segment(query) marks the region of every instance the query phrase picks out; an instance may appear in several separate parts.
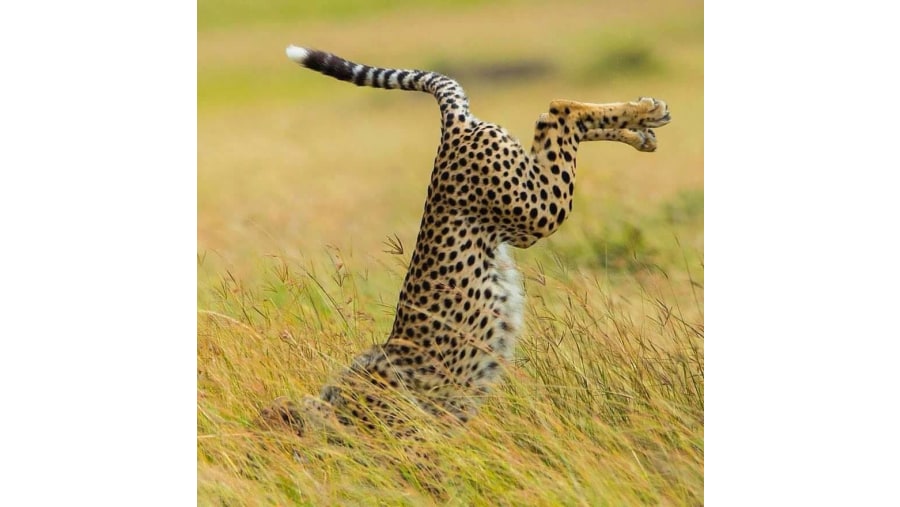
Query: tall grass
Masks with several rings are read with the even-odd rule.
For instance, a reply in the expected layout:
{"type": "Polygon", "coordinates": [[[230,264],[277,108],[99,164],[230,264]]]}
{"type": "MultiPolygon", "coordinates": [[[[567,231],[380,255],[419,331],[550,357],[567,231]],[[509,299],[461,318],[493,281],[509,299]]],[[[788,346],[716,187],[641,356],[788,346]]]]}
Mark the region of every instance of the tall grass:
{"type": "Polygon", "coordinates": [[[486,399],[479,416],[467,426],[424,443],[442,472],[442,496],[433,497],[427,477],[422,477],[403,451],[405,444],[385,435],[378,441],[356,441],[352,446],[331,444],[316,434],[303,439],[261,429],[252,423],[261,408],[280,395],[295,398],[318,391],[321,384],[367,345],[384,340],[391,319],[377,310],[381,303],[360,291],[361,275],[343,263],[321,272],[273,258],[265,284],[251,288],[226,275],[217,289],[216,308],[200,310],[198,341],[198,467],[201,504],[371,504],[374,498],[386,505],[443,502],[462,505],[632,505],[643,504],[694,505],[702,503],[703,473],[703,355],[702,290],[695,281],[691,292],[698,297],[688,304],[675,294],[683,292],[658,271],[612,287],[592,274],[572,273],[563,282],[538,269],[527,270],[528,318],[517,361],[508,368],[506,381],[486,399]]]}

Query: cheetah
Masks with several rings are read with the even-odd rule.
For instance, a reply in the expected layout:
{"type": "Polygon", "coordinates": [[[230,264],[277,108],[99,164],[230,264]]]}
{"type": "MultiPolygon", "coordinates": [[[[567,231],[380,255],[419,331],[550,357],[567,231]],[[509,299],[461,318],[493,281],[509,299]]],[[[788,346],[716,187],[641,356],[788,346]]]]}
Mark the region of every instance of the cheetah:
{"type": "Polygon", "coordinates": [[[433,169],[414,251],[400,292],[393,326],[387,341],[359,355],[337,378],[322,389],[319,397],[307,396],[298,404],[282,398],[261,413],[264,422],[285,425],[300,436],[309,426],[360,427],[371,431],[383,429],[402,437],[416,434],[406,409],[418,407],[438,419],[463,424],[475,415],[479,403],[500,378],[511,359],[523,327],[524,293],[522,281],[508,247],[524,249],[555,233],[572,212],[577,148],[583,141],[615,141],[627,144],[640,151],[653,152],[658,145],[652,128],[665,126],[671,118],[664,101],[643,97],[631,102],[596,104],[554,99],[536,122],[532,146],[529,152],[502,127],[478,119],[470,112],[468,98],[458,82],[437,72],[381,68],[358,64],[321,50],[289,46],[286,55],[299,65],[358,86],[426,92],[436,97],[441,115],[441,138],[433,169]]]}

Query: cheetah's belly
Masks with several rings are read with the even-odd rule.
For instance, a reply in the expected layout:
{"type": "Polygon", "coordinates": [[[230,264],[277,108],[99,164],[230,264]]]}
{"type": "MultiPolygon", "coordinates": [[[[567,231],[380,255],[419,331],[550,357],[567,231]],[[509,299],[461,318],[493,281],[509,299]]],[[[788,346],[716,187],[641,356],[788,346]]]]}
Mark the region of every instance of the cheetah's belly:
{"type": "Polygon", "coordinates": [[[495,307],[499,317],[494,323],[494,332],[489,344],[496,354],[508,361],[512,360],[518,337],[523,327],[524,315],[524,292],[521,277],[512,258],[508,253],[506,244],[501,244],[497,249],[495,255],[495,268],[497,273],[495,307]]]}

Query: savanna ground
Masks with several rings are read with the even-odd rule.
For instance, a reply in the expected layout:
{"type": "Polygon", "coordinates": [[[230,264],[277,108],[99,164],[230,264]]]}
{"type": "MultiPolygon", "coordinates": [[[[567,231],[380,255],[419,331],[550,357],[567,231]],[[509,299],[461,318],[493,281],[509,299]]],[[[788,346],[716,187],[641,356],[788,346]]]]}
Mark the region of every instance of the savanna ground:
{"type": "Polygon", "coordinates": [[[561,0],[556,2],[406,1],[258,2],[198,0],[198,503],[202,505],[414,505],[444,502],[455,505],[693,505],[703,504],[704,390],[703,305],[703,4],[695,0],[627,2],[561,0]],[[554,97],[604,103],[651,95],[669,102],[673,123],[657,131],[660,148],[653,154],[640,153],[623,144],[591,143],[580,146],[574,213],[557,234],[526,251],[515,251],[528,294],[526,329],[506,381],[487,399],[479,416],[464,429],[428,444],[444,473],[442,498],[433,498],[398,443],[389,438],[337,447],[314,437],[304,440],[254,427],[258,410],[280,395],[295,399],[318,391],[324,381],[370,344],[385,340],[417,230],[440,128],[434,98],[418,93],[357,88],[297,67],[283,56],[288,43],[317,47],[368,64],[440,70],[462,81],[476,116],[502,125],[528,144],[536,118],[554,97]]]}

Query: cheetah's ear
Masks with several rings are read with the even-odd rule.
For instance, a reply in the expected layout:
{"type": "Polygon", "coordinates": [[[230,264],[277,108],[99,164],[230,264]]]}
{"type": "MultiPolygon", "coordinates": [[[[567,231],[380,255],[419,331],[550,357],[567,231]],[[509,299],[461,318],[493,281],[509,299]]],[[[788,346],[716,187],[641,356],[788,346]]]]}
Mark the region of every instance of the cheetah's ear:
{"type": "Polygon", "coordinates": [[[322,424],[322,423],[329,424],[334,422],[335,417],[335,413],[333,405],[327,401],[320,398],[309,395],[305,395],[301,403],[305,415],[314,419],[314,422],[322,424]]]}
{"type": "Polygon", "coordinates": [[[261,410],[255,425],[268,430],[287,430],[299,436],[303,436],[305,427],[305,422],[297,404],[285,397],[279,397],[273,401],[271,405],[261,410]]]}

